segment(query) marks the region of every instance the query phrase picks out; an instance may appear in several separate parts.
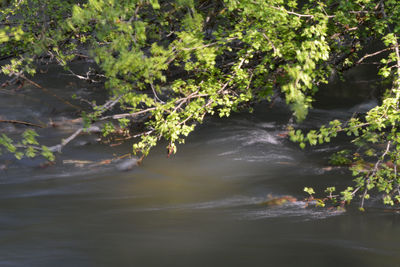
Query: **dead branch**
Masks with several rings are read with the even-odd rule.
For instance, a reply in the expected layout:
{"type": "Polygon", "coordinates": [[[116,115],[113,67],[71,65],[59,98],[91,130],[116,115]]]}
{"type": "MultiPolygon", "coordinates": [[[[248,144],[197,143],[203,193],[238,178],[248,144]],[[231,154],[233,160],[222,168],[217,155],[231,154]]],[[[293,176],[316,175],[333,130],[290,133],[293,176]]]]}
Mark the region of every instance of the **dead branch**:
{"type": "MultiPolygon", "coordinates": [[[[277,9],[275,10],[286,12],[287,14],[294,15],[301,18],[310,18],[312,19],[316,16],[307,14],[302,14],[291,11],[289,11],[281,7],[271,6],[269,7],[275,9],[277,9]]],[[[336,16],[332,15],[329,15],[326,17],[330,18],[334,18],[336,16]]]]}
{"type": "Polygon", "coordinates": [[[97,120],[103,121],[101,120],[116,119],[114,120],[118,119],[130,117],[136,117],[136,116],[144,114],[156,109],[156,107],[151,107],[153,108],[147,108],[147,109],[132,113],[126,113],[118,114],[107,116],[102,117],[97,120]]]}
{"type": "Polygon", "coordinates": [[[67,138],[62,140],[63,141],[59,144],[52,146],[48,148],[51,152],[56,152],[61,153],[62,148],[64,147],[73,140],[80,135],[83,131],[87,133],[93,133],[101,131],[99,130],[101,129],[97,126],[92,126],[88,128],[86,128],[82,127],[77,130],[67,138]]]}
{"type": "Polygon", "coordinates": [[[0,119],[0,122],[6,123],[19,124],[23,125],[36,127],[43,128],[45,127],[41,125],[28,122],[16,120],[6,120],[0,119]]]}
{"type": "Polygon", "coordinates": [[[356,62],[356,64],[359,64],[367,58],[375,56],[387,51],[391,49],[392,48],[386,48],[384,49],[383,49],[374,53],[368,54],[365,55],[356,62]]]}

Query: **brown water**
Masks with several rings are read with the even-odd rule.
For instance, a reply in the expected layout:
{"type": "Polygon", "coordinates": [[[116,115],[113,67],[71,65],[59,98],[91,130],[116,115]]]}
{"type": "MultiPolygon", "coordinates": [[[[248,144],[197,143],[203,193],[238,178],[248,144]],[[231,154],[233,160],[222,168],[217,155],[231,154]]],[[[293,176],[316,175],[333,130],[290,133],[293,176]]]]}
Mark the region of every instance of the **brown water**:
{"type": "MultiPolygon", "coordinates": [[[[280,102],[272,109],[260,105],[252,115],[237,114],[228,119],[211,119],[188,138],[186,145],[180,147],[177,155],[167,159],[164,146],[157,147],[142,166],[129,172],[117,171],[115,164],[94,167],[69,165],[67,160],[87,160],[98,162],[130,149],[130,144],[112,147],[96,144],[92,138],[83,136],[71,143],[58,158],[56,166],[37,168],[41,160],[14,161],[8,154],[0,157],[0,163],[7,163],[8,168],[0,172],[0,266],[400,266],[400,215],[393,212],[384,212],[378,199],[370,201],[366,213],[361,213],[351,207],[345,212],[334,212],[324,209],[304,208],[302,188],[306,186],[321,188],[328,185],[346,186],[353,179],[344,169],[324,170],[330,153],[344,146],[344,140],[312,150],[300,151],[297,146],[279,137],[289,119],[288,111],[280,102]],[[276,196],[292,195],[300,200],[277,208],[260,205],[269,195],[276,196]]],[[[35,88],[25,86],[25,96],[0,91],[0,115],[6,118],[36,121],[51,118],[55,120],[72,117],[73,110],[35,88]]],[[[305,125],[317,126],[331,118],[349,116],[356,110],[363,110],[377,103],[368,97],[346,96],[336,109],[314,109],[305,125]]],[[[38,77],[38,82],[62,96],[68,96],[69,90],[78,88],[81,95],[90,95],[95,89],[72,80],[53,70],[46,74],[38,77]]],[[[73,129],[40,130],[43,142],[52,145],[70,134],[73,129]]],[[[354,87],[360,92],[367,85],[354,80],[343,84],[332,85],[354,87]]],[[[23,127],[1,125],[1,131],[11,134],[22,131],[23,127]]],[[[321,103],[328,103],[323,93],[321,103]]]]}

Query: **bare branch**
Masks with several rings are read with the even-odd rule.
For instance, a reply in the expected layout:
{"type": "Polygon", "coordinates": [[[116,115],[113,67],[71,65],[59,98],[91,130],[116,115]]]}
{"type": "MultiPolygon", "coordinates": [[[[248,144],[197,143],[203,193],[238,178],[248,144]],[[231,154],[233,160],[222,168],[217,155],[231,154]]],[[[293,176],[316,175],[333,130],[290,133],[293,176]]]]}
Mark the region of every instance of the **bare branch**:
{"type": "Polygon", "coordinates": [[[62,140],[63,141],[59,144],[54,146],[49,147],[49,150],[52,152],[58,152],[60,153],[63,147],[64,147],[73,140],[77,137],[84,131],[88,133],[93,133],[101,131],[99,130],[101,129],[97,126],[92,126],[90,127],[85,129],[84,127],[80,128],[77,130],[67,138],[62,140]]]}
{"type": "Polygon", "coordinates": [[[372,171],[373,172],[369,174],[367,179],[367,183],[365,187],[365,189],[361,198],[361,203],[360,207],[363,208],[365,199],[368,191],[368,186],[371,182],[371,177],[375,176],[376,172],[377,172],[380,165],[389,151],[390,149],[391,141],[388,141],[387,144],[386,148],[384,152],[377,162],[376,162],[372,171]]]}
{"type": "MultiPolygon", "coordinates": [[[[315,15],[306,14],[302,14],[291,11],[289,11],[285,9],[282,7],[269,6],[272,8],[280,11],[286,12],[288,14],[294,15],[301,18],[312,18],[313,20],[314,16],[315,15]]],[[[326,17],[331,18],[336,17],[333,15],[329,15],[326,17]]]]}
{"type": "Polygon", "coordinates": [[[263,37],[268,40],[268,41],[272,47],[274,51],[275,54],[277,54],[277,50],[275,46],[268,36],[264,33],[262,33],[263,37]]]}
{"type": "Polygon", "coordinates": [[[103,121],[101,120],[116,119],[114,120],[124,118],[133,117],[144,114],[156,109],[156,107],[151,107],[153,108],[147,108],[147,109],[132,113],[126,113],[118,114],[107,116],[102,117],[97,120],[103,121]]]}
{"type": "Polygon", "coordinates": [[[158,97],[155,89],[153,83],[150,83],[150,86],[154,95],[155,100],[160,102],[160,103],[164,104],[165,102],[163,101],[158,97]]]}
{"type": "Polygon", "coordinates": [[[356,64],[359,64],[367,58],[375,56],[387,51],[391,49],[392,48],[386,48],[384,49],[383,49],[374,53],[368,54],[365,55],[356,62],[356,64]]]}
{"type": "Polygon", "coordinates": [[[6,120],[0,119],[0,122],[6,123],[19,124],[23,125],[36,127],[43,128],[45,127],[41,125],[28,122],[15,120],[6,120]]]}

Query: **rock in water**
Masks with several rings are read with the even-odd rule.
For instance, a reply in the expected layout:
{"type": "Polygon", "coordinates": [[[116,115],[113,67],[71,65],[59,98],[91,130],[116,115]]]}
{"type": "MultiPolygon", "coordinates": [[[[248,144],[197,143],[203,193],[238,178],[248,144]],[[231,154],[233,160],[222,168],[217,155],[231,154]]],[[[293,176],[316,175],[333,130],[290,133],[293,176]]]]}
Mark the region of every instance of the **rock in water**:
{"type": "Polygon", "coordinates": [[[285,196],[272,198],[270,195],[267,200],[260,203],[261,205],[272,206],[280,206],[284,204],[289,202],[290,203],[296,202],[298,200],[294,197],[290,196],[285,196]]]}
{"type": "Polygon", "coordinates": [[[123,160],[119,163],[117,164],[116,168],[120,171],[128,171],[139,165],[139,159],[135,158],[128,158],[123,160]]]}

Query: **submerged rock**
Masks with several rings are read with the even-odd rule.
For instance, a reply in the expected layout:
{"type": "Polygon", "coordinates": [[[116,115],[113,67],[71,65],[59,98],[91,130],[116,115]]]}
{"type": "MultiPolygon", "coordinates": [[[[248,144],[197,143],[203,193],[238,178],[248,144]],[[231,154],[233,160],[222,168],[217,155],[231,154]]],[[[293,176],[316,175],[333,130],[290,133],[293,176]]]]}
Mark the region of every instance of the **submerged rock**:
{"type": "Polygon", "coordinates": [[[72,164],[76,166],[77,167],[83,167],[89,164],[93,164],[94,162],[95,161],[81,160],[63,160],[62,163],[65,164],[72,164]]]}
{"type": "Polygon", "coordinates": [[[261,205],[272,206],[280,206],[284,204],[289,202],[290,203],[296,202],[297,200],[295,197],[287,195],[288,196],[277,197],[273,198],[269,196],[269,199],[265,201],[260,203],[261,205]]]}
{"type": "Polygon", "coordinates": [[[140,160],[137,158],[128,158],[123,160],[116,165],[117,170],[122,171],[128,171],[136,167],[140,164],[140,160]]]}

